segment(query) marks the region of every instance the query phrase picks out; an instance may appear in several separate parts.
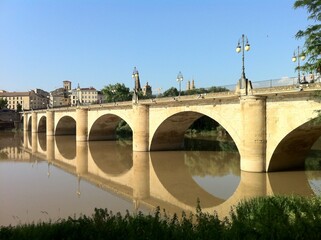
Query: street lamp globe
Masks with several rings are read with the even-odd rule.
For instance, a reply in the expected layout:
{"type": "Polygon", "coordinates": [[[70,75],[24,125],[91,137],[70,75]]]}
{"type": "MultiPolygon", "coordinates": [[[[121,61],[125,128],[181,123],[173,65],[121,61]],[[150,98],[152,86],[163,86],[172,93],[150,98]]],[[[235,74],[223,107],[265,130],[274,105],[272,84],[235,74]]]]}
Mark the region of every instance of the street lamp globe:
{"type": "Polygon", "coordinates": [[[306,57],[304,51],[303,53],[302,49],[300,53],[300,48],[298,45],[297,49],[297,53],[295,50],[292,57],[292,62],[296,62],[297,61],[298,80],[298,84],[302,83],[306,83],[305,78],[303,80],[305,81],[301,82],[300,70],[301,72],[300,66],[301,68],[300,64],[300,60],[303,61],[304,61],[306,57]]]}
{"type": "Polygon", "coordinates": [[[181,72],[182,71],[180,71],[177,76],[177,79],[176,79],[179,84],[179,97],[181,94],[181,83],[183,80],[183,76],[181,72]]]}
{"type": "Polygon", "coordinates": [[[248,42],[248,40],[245,46],[245,50],[248,51],[250,50],[250,44],[248,42]]]}
{"type": "Polygon", "coordinates": [[[240,53],[241,49],[241,45],[240,47],[239,43],[236,49],[236,52],[239,53],[240,53]]]}

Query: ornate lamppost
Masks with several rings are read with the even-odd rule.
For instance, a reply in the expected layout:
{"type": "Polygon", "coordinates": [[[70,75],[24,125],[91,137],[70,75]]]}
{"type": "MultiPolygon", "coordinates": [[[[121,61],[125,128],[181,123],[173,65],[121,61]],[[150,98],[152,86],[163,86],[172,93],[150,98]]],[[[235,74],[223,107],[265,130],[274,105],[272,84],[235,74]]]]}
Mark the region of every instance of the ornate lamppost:
{"type": "Polygon", "coordinates": [[[111,90],[112,94],[112,103],[113,101],[115,105],[116,104],[115,97],[116,90],[114,89],[111,90]]]}
{"type": "Polygon", "coordinates": [[[179,84],[179,98],[181,94],[181,83],[183,80],[183,76],[181,72],[182,71],[180,71],[177,76],[177,79],[176,79],[179,84]]]}
{"type": "Polygon", "coordinates": [[[304,53],[302,51],[300,55],[300,48],[298,45],[297,50],[297,54],[294,50],[293,58],[292,56],[292,61],[295,62],[297,61],[298,65],[297,63],[298,77],[298,84],[302,83],[301,82],[300,77],[300,58],[303,62],[304,61],[306,57],[304,53]]]}
{"type": "Polygon", "coordinates": [[[239,53],[242,51],[242,73],[241,78],[239,82],[240,89],[245,89],[245,95],[248,95],[248,81],[246,78],[245,73],[244,54],[244,50],[247,51],[251,50],[250,49],[250,44],[249,44],[247,36],[246,37],[243,33],[242,36],[239,40],[236,48],[236,52],[239,53]]]}

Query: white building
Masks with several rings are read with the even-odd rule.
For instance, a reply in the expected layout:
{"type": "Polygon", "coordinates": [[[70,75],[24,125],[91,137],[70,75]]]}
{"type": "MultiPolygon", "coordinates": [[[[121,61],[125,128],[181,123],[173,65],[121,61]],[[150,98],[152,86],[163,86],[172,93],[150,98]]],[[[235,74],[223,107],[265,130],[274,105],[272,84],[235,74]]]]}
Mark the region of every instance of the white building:
{"type": "Polygon", "coordinates": [[[70,95],[71,105],[87,105],[92,104],[101,103],[103,98],[102,94],[93,87],[85,88],[80,88],[79,83],[77,88],[72,90],[70,95]]]}

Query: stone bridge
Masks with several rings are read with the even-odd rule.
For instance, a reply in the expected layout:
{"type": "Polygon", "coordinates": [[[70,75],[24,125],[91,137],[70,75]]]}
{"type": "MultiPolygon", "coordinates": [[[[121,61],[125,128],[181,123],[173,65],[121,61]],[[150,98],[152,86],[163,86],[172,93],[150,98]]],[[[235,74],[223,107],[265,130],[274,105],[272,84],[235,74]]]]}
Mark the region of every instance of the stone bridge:
{"type": "Polygon", "coordinates": [[[133,132],[133,152],[140,152],[171,150],[178,150],[183,148],[185,132],[193,122],[203,116],[208,116],[217,122],[227,131],[234,141],[238,149],[240,156],[241,170],[251,172],[263,172],[278,171],[302,166],[307,154],[315,142],[321,135],[321,125],[315,119],[317,115],[317,110],[321,109],[319,99],[316,95],[321,88],[320,84],[312,84],[299,87],[291,86],[285,89],[273,88],[252,91],[253,95],[242,96],[231,92],[192,96],[184,96],[173,98],[159,98],[134,102],[126,102],[62,108],[33,111],[23,113],[25,131],[38,132],[45,132],[47,136],[58,135],[76,135],[76,141],[110,140],[115,139],[116,127],[122,119],[129,125],[133,132]]]}

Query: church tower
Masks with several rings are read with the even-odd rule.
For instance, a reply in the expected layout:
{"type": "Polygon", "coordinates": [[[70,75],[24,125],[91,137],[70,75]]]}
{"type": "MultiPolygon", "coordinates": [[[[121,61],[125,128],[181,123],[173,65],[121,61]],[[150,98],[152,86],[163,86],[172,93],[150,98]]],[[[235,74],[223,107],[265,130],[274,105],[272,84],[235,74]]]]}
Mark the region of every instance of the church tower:
{"type": "Polygon", "coordinates": [[[64,81],[63,82],[64,90],[66,91],[70,91],[71,89],[71,81],[66,80],[64,81]]]}

